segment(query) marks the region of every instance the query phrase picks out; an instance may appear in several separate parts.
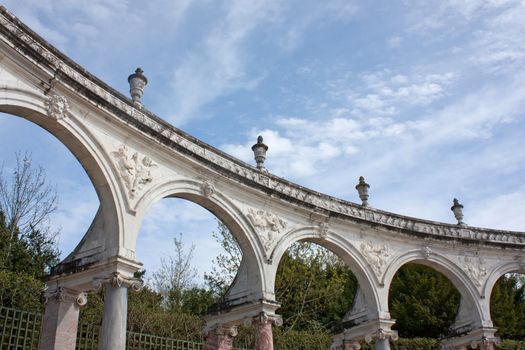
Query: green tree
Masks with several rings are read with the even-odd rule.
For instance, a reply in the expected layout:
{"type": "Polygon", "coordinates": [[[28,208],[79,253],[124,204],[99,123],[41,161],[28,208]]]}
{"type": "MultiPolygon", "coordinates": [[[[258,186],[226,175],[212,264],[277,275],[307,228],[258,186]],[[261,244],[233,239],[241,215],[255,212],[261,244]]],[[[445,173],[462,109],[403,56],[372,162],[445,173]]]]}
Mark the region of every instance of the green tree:
{"type": "Polygon", "coordinates": [[[242,251],[235,238],[228,228],[221,221],[217,220],[217,231],[212,233],[215,240],[220,244],[224,251],[222,252],[214,258],[211,273],[205,273],[204,278],[208,287],[211,289],[216,296],[220,296],[224,295],[235,277],[240,266],[242,255],[242,251]]]}
{"type": "MultiPolygon", "coordinates": [[[[340,320],[350,307],[356,291],[357,283],[355,278],[339,257],[321,246],[308,242],[293,244],[284,255],[278,267],[276,282],[276,290],[277,300],[283,305],[279,311],[283,317],[285,329],[329,330],[334,323],[340,320]]],[[[204,275],[208,285],[216,294],[222,295],[231,284],[239,267],[241,259],[241,250],[234,237],[224,224],[218,221],[218,230],[213,235],[225,250],[215,258],[212,273],[204,275]]]]}
{"type": "Polygon", "coordinates": [[[182,240],[182,234],[180,234],[178,239],[176,236],[173,240],[175,247],[174,254],[161,258],[161,265],[159,269],[153,273],[151,280],[151,284],[154,290],[162,296],[163,300],[163,306],[174,311],[180,311],[182,307],[183,295],[187,289],[193,288],[195,283],[195,279],[197,272],[195,268],[192,264],[193,254],[195,246],[191,245],[187,252],[182,240]]]}
{"type": "Polygon", "coordinates": [[[357,287],[357,280],[339,257],[325,248],[309,242],[300,242],[292,245],[284,255],[279,265],[276,280],[276,290],[277,300],[283,305],[279,311],[283,317],[285,330],[301,330],[326,331],[339,322],[350,307],[355,295],[357,287]]]}
{"type": "Polygon", "coordinates": [[[0,303],[5,306],[9,306],[33,310],[40,304],[39,299],[44,287],[43,278],[50,268],[58,263],[59,252],[55,242],[56,233],[52,233],[49,227],[49,216],[56,209],[57,195],[47,183],[45,173],[41,167],[33,168],[30,156],[26,153],[23,157],[19,154],[15,155],[17,162],[11,177],[5,176],[3,167],[0,172],[0,303]]]}
{"type": "Polygon", "coordinates": [[[197,287],[193,287],[188,289],[184,290],[181,297],[181,311],[185,313],[200,316],[204,316],[208,313],[208,309],[211,305],[217,301],[217,296],[212,290],[204,288],[197,287]]]}
{"type": "Polygon", "coordinates": [[[415,264],[407,264],[398,271],[391,284],[389,301],[392,318],[396,319],[395,329],[399,331],[400,336],[409,338],[418,337],[436,338],[447,333],[455,318],[459,307],[460,294],[450,281],[440,273],[426,266],[415,264]]]}
{"type": "Polygon", "coordinates": [[[57,209],[58,198],[55,189],[48,184],[45,171],[41,166],[34,167],[30,153],[16,153],[16,163],[14,168],[10,177],[4,175],[4,166],[0,171],[0,209],[4,214],[6,226],[11,235],[10,239],[17,236],[23,239],[28,236],[34,231],[37,230],[47,237],[52,238],[58,234],[50,232],[49,220],[51,214],[57,209]]]}
{"type": "Polygon", "coordinates": [[[491,316],[494,324],[498,329],[498,334],[501,338],[521,340],[525,339],[525,276],[517,274],[508,274],[501,277],[495,285],[492,291],[491,298],[491,316]]]}

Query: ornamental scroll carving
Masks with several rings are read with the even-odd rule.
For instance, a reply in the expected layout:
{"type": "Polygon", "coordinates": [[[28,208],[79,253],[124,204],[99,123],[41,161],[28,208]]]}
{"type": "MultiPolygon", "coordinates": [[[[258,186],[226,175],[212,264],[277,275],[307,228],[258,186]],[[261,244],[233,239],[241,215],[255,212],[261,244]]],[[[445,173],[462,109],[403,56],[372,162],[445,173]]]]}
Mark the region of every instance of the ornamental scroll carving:
{"type": "Polygon", "coordinates": [[[399,339],[398,332],[394,330],[386,330],[380,327],[377,331],[372,333],[365,336],[365,342],[369,344],[370,343],[376,339],[379,340],[384,340],[389,338],[393,341],[397,341],[399,339]]]}
{"type": "Polygon", "coordinates": [[[130,157],[128,153],[128,149],[125,145],[121,145],[118,150],[112,153],[115,160],[115,164],[127,190],[130,198],[135,198],[138,192],[142,190],[144,186],[152,182],[153,181],[153,177],[151,173],[152,168],[157,166],[148,156],[140,156],[137,151],[130,157]]]}
{"type": "Polygon", "coordinates": [[[487,275],[487,271],[485,265],[485,261],[480,257],[474,257],[464,256],[463,261],[459,258],[463,268],[468,275],[472,280],[476,286],[481,287],[482,283],[487,275]]]}
{"type": "Polygon", "coordinates": [[[143,284],[141,280],[134,278],[129,278],[122,276],[122,274],[118,272],[114,272],[109,276],[105,278],[95,278],[92,284],[95,291],[100,291],[104,285],[110,285],[114,287],[122,287],[129,288],[134,291],[138,292],[143,289],[143,284]]]}
{"type": "Polygon", "coordinates": [[[44,304],[51,302],[68,302],[66,301],[77,303],[75,304],[79,306],[83,306],[87,304],[87,297],[86,293],[80,292],[75,291],[67,288],[61,287],[52,290],[48,290],[44,292],[43,296],[43,300],[44,304]]]}
{"type": "Polygon", "coordinates": [[[429,259],[431,254],[433,253],[432,249],[427,246],[425,246],[425,247],[421,249],[421,253],[424,258],[428,260],[429,259]]]}
{"type": "Polygon", "coordinates": [[[256,210],[250,208],[247,215],[250,220],[252,224],[256,229],[259,234],[262,243],[266,250],[270,250],[269,249],[277,239],[279,234],[283,232],[287,225],[285,221],[281,219],[274,214],[263,210],[256,210]]]}
{"type": "Polygon", "coordinates": [[[320,238],[324,240],[325,239],[327,238],[330,228],[329,224],[324,222],[320,222],[317,226],[317,232],[320,238]]]}
{"type": "Polygon", "coordinates": [[[392,254],[388,248],[385,244],[375,246],[372,241],[371,241],[361,243],[360,250],[363,255],[367,261],[374,271],[376,275],[379,279],[383,273],[387,263],[387,260],[392,254]]]}
{"type": "Polygon", "coordinates": [[[47,99],[45,103],[48,114],[50,117],[56,120],[60,120],[66,118],[69,111],[69,105],[66,98],[63,96],[54,94],[47,99]]]}
{"type": "Polygon", "coordinates": [[[481,339],[472,341],[470,345],[471,349],[479,349],[477,348],[484,349],[494,349],[501,344],[501,340],[500,339],[495,337],[491,338],[484,336],[481,339]]]}

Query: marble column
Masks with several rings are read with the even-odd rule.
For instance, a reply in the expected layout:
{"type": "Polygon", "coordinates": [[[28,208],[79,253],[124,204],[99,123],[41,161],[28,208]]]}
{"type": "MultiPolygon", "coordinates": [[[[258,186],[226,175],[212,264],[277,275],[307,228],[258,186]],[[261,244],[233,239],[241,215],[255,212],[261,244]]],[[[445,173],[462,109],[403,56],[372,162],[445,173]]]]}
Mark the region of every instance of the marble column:
{"type": "Polygon", "coordinates": [[[237,334],[237,326],[225,327],[217,324],[216,328],[210,330],[206,332],[206,343],[205,350],[233,350],[233,339],[237,334]]]}
{"type": "Polygon", "coordinates": [[[376,339],[375,344],[375,350],[390,350],[390,343],[388,338],[386,339],[376,339]]]}
{"type": "Polygon", "coordinates": [[[76,345],[76,338],[78,325],[79,307],[85,305],[87,302],[86,294],[62,287],[58,287],[44,293],[45,310],[42,323],[41,334],[39,345],[39,350],[74,350],[76,345]]]}
{"type": "Polygon", "coordinates": [[[280,316],[274,315],[269,315],[265,312],[261,312],[260,315],[253,319],[252,321],[255,325],[255,350],[274,350],[273,341],[273,336],[272,325],[276,325],[278,326],[282,325],[282,320],[280,316]]]}
{"type": "Polygon", "coordinates": [[[139,280],[131,278],[125,278],[119,273],[114,273],[107,278],[97,279],[93,282],[96,290],[100,289],[105,286],[104,299],[104,309],[102,325],[99,338],[99,350],[125,350],[126,344],[127,308],[127,301],[128,287],[135,291],[140,291],[142,284],[139,280]]]}
{"type": "Polygon", "coordinates": [[[360,350],[361,348],[360,342],[356,340],[344,340],[343,342],[344,350],[360,350]]]}
{"type": "Polygon", "coordinates": [[[273,345],[273,341],[272,322],[259,322],[256,324],[255,337],[255,350],[272,350],[274,349],[273,345]]]}

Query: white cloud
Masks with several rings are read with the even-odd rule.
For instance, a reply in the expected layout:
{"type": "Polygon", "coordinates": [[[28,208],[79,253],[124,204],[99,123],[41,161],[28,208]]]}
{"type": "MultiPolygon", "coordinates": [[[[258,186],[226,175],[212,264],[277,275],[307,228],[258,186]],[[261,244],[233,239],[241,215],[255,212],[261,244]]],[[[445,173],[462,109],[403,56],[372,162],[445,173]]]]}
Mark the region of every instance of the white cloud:
{"type": "Polygon", "coordinates": [[[393,36],[387,39],[386,43],[388,47],[393,48],[399,48],[402,44],[403,42],[403,38],[400,36],[395,35],[397,36],[393,36]]]}
{"type": "Polygon", "coordinates": [[[283,6],[282,11],[285,15],[280,17],[281,26],[284,28],[284,33],[277,35],[275,39],[283,50],[287,52],[293,52],[302,44],[308,31],[314,28],[318,28],[336,22],[347,22],[354,19],[359,10],[358,6],[354,1],[344,0],[329,0],[331,1],[313,2],[307,2],[301,1],[299,6],[290,2],[287,3],[288,7],[283,6]]]}
{"type": "Polygon", "coordinates": [[[416,68],[414,72],[397,72],[387,69],[362,73],[355,77],[349,74],[329,81],[325,84],[324,90],[332,99],[342,104],[343,108],[355,117],[364,117],[393,116],[405,114],[410,109],[416,107],[423,107],[448,96],[447,90],[458,80],[459,74],[452,72],[419,74],[416,68]]]}
{"type": "Polygon", "coordinates": [[[204,105],[219,97],[236,90],[253,89],[262,77],[252,77],[247,74],[247,58],[243,48],[246,40],[256,29],[264,24],[272,21],[278,8],[278,1],[235,1],[227,3],[223,20],[211,27],[208,34],[199,50],[189,53],[174,72],[172,81],[174,93],[177,97],[177,107],[173,116],[179,124],[188,120],[204,105]]]}
{"type": "Polygon", "coordinates": [[[525,186],[499,195],[488,200],[484,201],[482,205],[477,204],[476,202],[472,203],[472,208],[464,213],[469,216],[467,223],[475,224],[477,226],[510,230],[523,231],[523,213],[525,213],[525,201],[522,199],[525,198],[525,186]]]}

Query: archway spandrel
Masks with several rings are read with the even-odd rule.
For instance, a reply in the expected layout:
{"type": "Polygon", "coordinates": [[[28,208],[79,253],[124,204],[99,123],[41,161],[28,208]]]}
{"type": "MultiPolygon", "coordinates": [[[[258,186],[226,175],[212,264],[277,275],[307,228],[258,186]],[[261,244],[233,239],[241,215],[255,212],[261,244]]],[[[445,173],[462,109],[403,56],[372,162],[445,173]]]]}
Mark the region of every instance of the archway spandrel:
{"type": "Polygon", "coordinates": [[[364,258],[365,259],[377,278],[379,282],[388,265],[390,258],[393,254],[392,250],[384,243],[378,243],[371,240],[360,242],[359,249],[364,258]]]}
{"type": "Polygon", "coordinates": [[[478,288],[481,287],[487,276],[487,268],[485,260],[481,256],[477,255],[470,256],[466,255],[461,257],[458,257],[458,261],[463,270],[465,271],[472,281],[478,288]]]}
{"type": "Polygon", "coordinates": [[[249,220],[255,231],[260,242],[264,248],[267,256],[270,256],[270,252],[285,233],[286,231],[290,229],[290,223],[271,212],[262,209],[248,208],[245,213],[246,216],[249,220]]]}
{"type": "Polygon", "coordinates": [[[131,200],[135,200],[143,191],[146,187],[150,187],[155,178],[155,168],[158,166],[149,156],[141,154],[137,151],[130,151],[126,145],[122,144],[116,150],[111,152],[113,158],[113,162],[123,186],[123,188],[127,196],[131,200]]]}

